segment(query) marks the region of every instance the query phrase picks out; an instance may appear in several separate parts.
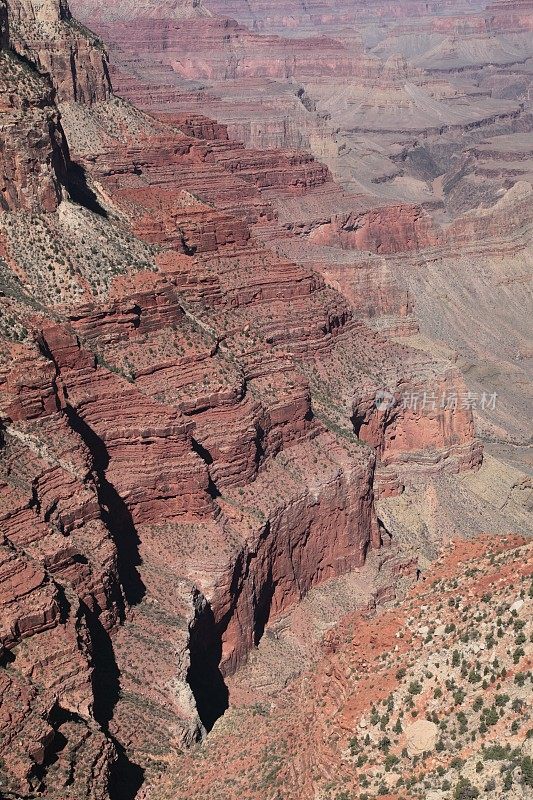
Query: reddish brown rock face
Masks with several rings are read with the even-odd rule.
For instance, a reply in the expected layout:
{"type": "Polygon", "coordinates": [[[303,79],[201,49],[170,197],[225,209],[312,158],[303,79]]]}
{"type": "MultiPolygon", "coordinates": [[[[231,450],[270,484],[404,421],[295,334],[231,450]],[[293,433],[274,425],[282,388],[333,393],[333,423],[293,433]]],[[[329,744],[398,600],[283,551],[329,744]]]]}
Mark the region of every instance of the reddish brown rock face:
{"type": "MultiPolygon", "coordinates": [[[[458,712],[452,696],[456,688],[436,673],[435,663],[448,676],[460,675],[460,666],[452,665],[453,651],[461,652],[462,620],[451,600],[462,608],[471,600],[488,596],[487,585],[494,589],[486,603],[502,601],[509,592],[514,598],[530,581],[531,543],[519,537],[483,537],[480,541],[448,546],[428,576],[432,582],[421,582],[399,603],[377,616],[372,610],[347,615],[338,627],[324,636],[318,661],[273,696],[261,688],[247,696],[241,683],[234,682],[242,704],[227,714],[234,724],[215,728],[204,747],[207,755],[200,771],[195,768],[195,752],[186,755],[175,774],[162,776],[156,787],[162,797],[184,800],[198,792],[206,798],[215,798],[220,787],[220,762],[229,776],[227,798],[238,798],[242,793],[255,792],[258,798],[268,797],[272,787],[254,789],[258,766],[264,780],[276,764],[276,779],[287,797],[296,800],[331,786],[336,793],[350,792],[356,797],[374,789],[393,800],[409,800],[412,790],[403,788],[403,762],[410,765],[413,755],[407,752],[417,731],[448,736],[427,718],[432,716],[435,691],[447,698],[435,713],[450,724],[458,712]],[[367,758],[383,765],[382,774],[364,768],[367,758]],[[389,754],[382,753],[383,729],[391,742],[389,754]],[[414,714],[401,712],[412,697],[414,714]],[[487,553],[497,554],[497,568],[490,563],[487,553]],[[502,571],[506,583],[497,581],[502,571]],[[395,719],[389,728],[387,715],[395,719]],[[433,634],[425,635],[426,626],[433,634]]],[[[472,768],[480,794],[487,780],[474,771],[477,758],[488,749],[489,736],[482,728],[482,742],[473,745],[470,736],[454,733],[455,747],[450,751],[434,744],[427,735],[418,741],[428,748],[423,776],[448,775],[447,782],[454,780],[453,766],[458,750],[472,768]]],[[[510,656],[498,689],[492,684],[482,692],[486,698],[508,693],[515,687],[513,661],[510,656]]],[[[511,736],[517,749],[528,748],[521,717],[511,736]]],[[[459,713],[473,725],[479,702],[473,709],[467,694],[459,713]]],[[[508,730],[516,719],[510,705],[497,724],[500,731],[508,730]]],[[[522,669],[531,663],[525,654],[519,663],[522,669]]],[[[498,655],[498,664],[506,657],[503,645],[498,655]]]]}
{"type": "Polygon", "coordinates": [[[312,242],[326,245],[337,244],[343,249],[366,250],[377,253],[395,253],[423,249],[438,243],[438,232],[434,230],[431,217],[418,207],[401,205],[403,206],[390,206],[357,215],[341,215],[326,223],[314,227],[309,236],[312,242]]]}
{"type": "MultiPolygon", "coordinates": [[[[524,108],[483,96],[472,112],[464,110],[449,83],[398,56],[383,62],[348,31],[354,22],[354,4],[292,3],[272,28],[272,3],[250,3],[237,22],[221,19],[200,3],[85,4],[85,10],[125,53],[119,78],[129,97],[144,98],[150,114],[113,95],[103,43],[74,20],[63,2],[0,2],[0,286],[0,795],[57,800],[128,800],[167,797],[188,747],[204,738],[231,703],[253,703],[258,684],[282,686],[319,655],[322,634],[349,609],[371,610],[394,599],[416,575],[420,542],[424,567],[448,522],[439,497],[461,492],[483,463],[470,404],[438,405],[467,391],[458,366],[419,332],[411,280],[421,255],[435,264],[488,237],[507,237],[519,253],[516,231],[530,216],[528,173],[486,209],[470,207],[478,188],[468,168],[512,174],[527,141],[472,141],[459,163],[452,144],[440,154],[434,138],[446,118],[457,131],[527,123],[524,108]],[[246,147],[233,137],[239,126],[251,133],[257,119],[219,120],[201,112],[228,103],[220,84],[246,86],[263,121],[255,136],[277,142],[275,148],[246,147]],[[344,139],[356,130],[380,138],[372,154],[372,175],[338,183],[338,158],[356,158],[344,139]],[[278,142],[268,91],[314,118],[299,139],[288,122],[278,142]],[[346,95],[346,117],[333,138],[322,106],[339,75],[361,95],[346,95]],[[345,39],[323,34],[288,38],[279,29],[341,24],[345,39]],[[400,108],[409,118],[397,141],[391,141],[400,108]],[[278,641],[265,684],[263,652],[278,641]],[[404,403],[406,396],[435,396],[435,403],[404,403]],[[342,127],[356,107],[365,124],[342,127]],[[207,101],[196,81],[214,82],[207,101]],[[428,530],[426,510],[442,525],[428,530]],[[312,141],[315,156],[301,145],[312,141]]],[[[430,13],[416,1],[406,4],[364,3],[364,13],[394,25],[421,18],[420,28],[448,32],[449,12],[471,10],[468,3],[438,3],[430,13]]],[[[485,521],[486,500],[476,483],[479,517],[485,521]]],[[[310,773],[294,791],[315,791],[310,773]]],[[[326,647],[339,643],[333,631],[326,647]]]]}
{"type": "Polygon", "coordinates": [[[9,36],[12,49],[35,65],[38,71],[49,76],[56,90],[58,100],[90,103],[109,98],[111,90],[107,69],[107,56],[102,43],[71,16],[67,3],[63,0],[46,0],[42,2],[19,2],[15,1],[8,4],[9,36]]]}
{"type": "Polygon", "coordinates": [[[378,450],[383,466],[417,461],[417,453],[422,463],[426,460],[429,468],[432,461],[435,469],[439,469],[439,462],[454,454],[455,469],[471,469],[481,460],[481,447],[474,442],[474,427],[469,408],[462,406],[461,395],[463,384],[458,374],[450,371],[444,380],[430,389],[426,386],[411,387],[408,391],[390,400],[391,407],[383,410],[376,408],[374,393],[368,400],[363,397],[354,403],[354,423],[359,436],[378,450]],[[434,449],[433,459],[430,453],[430,449],[434,449]]]}
{"type": "Polygon", "coordinates": [[[107,69],[107,55],[95,38],[75,23],[66,4],[57,4],[51,1],[38,4],[14,2],[0,7],[0,110],[4,119],[0,136],[0,209],[53,212],[62,198],[61,184],[65,185],[69,179],[69,155],[55,103],[57,99],[89,103],[109,98],[111,89],[107,69]]]}
{"type": "Polygon", "coordinates": [[[61,196],[60,179],[66,174],[65,153],[65,143],[49,87],[18,60],[12,51],[6,48],[0,51],[0,59],[2,70],[0,77],[0,108],[3,123],[0,135],[0,210],[55,211],[61,196]]]}

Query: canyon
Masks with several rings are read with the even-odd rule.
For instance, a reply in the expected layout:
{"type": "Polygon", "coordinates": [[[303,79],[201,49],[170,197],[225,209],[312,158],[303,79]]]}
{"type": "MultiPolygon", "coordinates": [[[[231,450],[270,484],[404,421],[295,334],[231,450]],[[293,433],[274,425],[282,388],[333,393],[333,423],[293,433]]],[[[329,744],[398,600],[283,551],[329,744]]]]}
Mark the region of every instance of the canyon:
{"type": "MultiPolygon", "coordinates": [[[[427,601],[428,575],[482,595],[495,558],[506,571],[513,596],[529,587],[532,489],[530,445],[532,120],[529,96],[533,7],[530,2],[297,2],[149,2],[75,0],[0,0],[0,605],[0,796],[7,798],[158,800],[165,798],[349,798],[364,785],[339,750],[354,716],[345,670],[353,671],[351,646],[372,648],[393,617],[427,601]],[[493,553],[471,585],[461,565],[475,563],[493,553]],[[265,752],[265,777],[254,776],[265,752]],[[337,730],[327,731],[332,708],[337,730]]],[[[530,639],[514,666],[527,673],[532,657],[530,639]]],[[[513,732],[522,759],[527,718],[513,732]]]]}
{"type": "MultiPolygon", "coordinates": [[[[491,376],[491,390],[502,395],[499,411],[480,414],[488,447],[513,449],[523,468],[532,469],[527,447],[530,440],[527,379],[531,354],[527,315],[516,311],[530,308],[531,172],[531,3],[423,3],[291,4],[280,13],[276,3],[164,3],[148,10],[122,0],[111,8],[93,0],[83,0],[75,10],[109,42],[115,88],[119,94],[157,117],[196,112],[226,124],[229,138],[272,153],[281,147],[312,154],[329,169],[333,182],[298,199],[272,198],[282,225],[323,248],[299,248],[291,236],[281,243],[285,255],[312,263],[332,287],[346,293],[349,284],[379,270],[387,284],[401,284],[401,291],[417,298],[416,317],[422,333],[456,351],[476,393],[488,388],[485,376],[491,376]],[[470,285],[469,290],[450,297],[445,288],[456,274],[470,285]],[[484,270],[470,269],[482,250],[484,270]],[[502,287],[513,285],[512,298],[502,287]]],[[[349,298],[360,302],[359,287],[349,298]]]]}

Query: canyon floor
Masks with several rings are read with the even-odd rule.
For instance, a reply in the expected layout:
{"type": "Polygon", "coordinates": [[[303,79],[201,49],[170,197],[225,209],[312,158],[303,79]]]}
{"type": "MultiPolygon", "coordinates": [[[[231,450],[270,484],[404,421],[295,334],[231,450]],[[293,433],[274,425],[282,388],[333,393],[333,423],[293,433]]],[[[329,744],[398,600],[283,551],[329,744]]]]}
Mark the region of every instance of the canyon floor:
{"type": "Polygon", "coordinates": [[[297,800],[464,800],[479,797],[527,800],[533,796],[531,435],[533,122],[530,94],[533,59],[532,0],[359,0],[294,0],[282,6],[269,0],[115,0],[0,0],[0,797],[9,800],[297,800]]]}

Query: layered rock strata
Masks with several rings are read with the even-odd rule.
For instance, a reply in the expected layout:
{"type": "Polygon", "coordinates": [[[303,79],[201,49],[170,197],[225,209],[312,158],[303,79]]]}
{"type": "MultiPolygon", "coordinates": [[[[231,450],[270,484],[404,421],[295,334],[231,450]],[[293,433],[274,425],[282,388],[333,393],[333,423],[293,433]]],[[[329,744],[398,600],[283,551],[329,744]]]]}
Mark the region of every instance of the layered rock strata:
{"type": "MultiPolygon", "coordinates": [[[[315,239],[327,269],[328,237],[286,224],[283,210],[361,203],[369,218],[376,211],[339,189],[327,168],[306,153],[250,151],[232,141],[222,124],[193,113],[152,118],[109,94],[105,51],[73,22],[64,4],[9,8],[10,32],[4,56],[17,67],[5,72],[6,120],[13,125],[47,120],[49,138],[18,135],[13,152],[6,148],[3,213],[0,218],[0,402],[1,586],[2,751],[16,754],[2,765],[2,792],[23,798],[44,792],[51,798],[134,797],[147,773],[148,789],[163,763],[210,730],[229,704],[227,679],[246,662],[269,625],[321,583],[357,569],[391,537],[376,515],[375,494],[397,497],[408,474],[427,482],[433,475],[478,469],[481,459],[470,408],[403,407],[405,393],[459,393],[465,389],[458,371],[445,361],[392,339],[376,322],[371,308],[402,319],[410,329],[412,304],[388,275],[385,285],[367,268],[368,303],[326,281],[315,256],[299,259],[302,245],[315,239]],[[388,390],[392,405],[382,408],[375,395],[388,390]],[[68,149],[56,121],[58,96],[68,149]],[[36,162],[44,162],[46,172],[36,177],[36,162]]],[[[417,245],[405,225],[398,224],[398,249],[417,245]]],[[[376,242],[389,212],[373,222],[365,242],[376,242]]],[[[387,585],[380,599],[394,595],[387,585]]]]}

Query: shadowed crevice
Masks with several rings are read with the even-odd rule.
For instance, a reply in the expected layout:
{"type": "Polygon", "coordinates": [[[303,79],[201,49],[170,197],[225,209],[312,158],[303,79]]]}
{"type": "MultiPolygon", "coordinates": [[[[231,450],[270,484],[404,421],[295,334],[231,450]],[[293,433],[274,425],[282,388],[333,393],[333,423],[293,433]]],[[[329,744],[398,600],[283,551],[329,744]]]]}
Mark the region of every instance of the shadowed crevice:
{"type": "Polygon", "coordinates": [[[134,800],[144,781],[144,769],[139,765],[129,759],[125,749],[114,737],[109,734],[108,735],[113,743],[117,754],[117,759],[112,766],[108,786],[109,796],[109,800],[134,800]]]}
{"type": "Polygon", "coordinates": [[[270,617],[272,602],[275,593],[276,583],[273,579],[272,574],[272,568],[270,565],[268,574],[266,579],[262,585],[257,601],[255,614],[254,637],[254,646],[258,646],[262,638],[270,617]]]}
{"type": "Polygon", "coordinates": [[[70,615],[71,605],[66,595],[64,587],[61,584],[55,583],[56,591],[56,598],[60,613],[60,621],[63,625],[66,622],[70,615]]]}
{"type": "Polygon", "coordinates": [[[13,663],[16,657],[12,651],[1,647],[0,652],[0,668],[4,668],[13,663]]]}
{"type": "Polygon", "coordinates": [[[189,631],[189,644],[190,664],[187,675],[187,681],[194,696],[199,717],[207,732],[211,730],[216,721],[225,713],[229,706],[229,692],[219,667],[222,655],[222,641],[220,632],[216,624],[211,606],[205,601],[189,631]]]}
{"type": "Polygon", "coordinates": [[[265,455],[265,449],[264,445],[265,439],[265,432],[263,428],[258,423],[256,426],[256,433],[254,438],[255,452],[255,461],[258,466],[263,460],[265,455]]]}
{"type": "Polygon", "coordinates": [[[365,423],[366,419],[364,414],[360,414],[354,413],[351,418],[351,423],[352,421],[353,428],[355,435],[359,437],[362,428],[364,423],[365,423]]]}
{"type": "Polygon", "coordinates": [[[207,490],[211,498],[215,499],[221,496],[221,493],[216,484],[212,479],[209,470],[209,466],[214,462],[210,452],[198,441],[192,437],[191,441],[193,450],[205,463],[208,469],[208,478],[209,480],[207,490]]]}
{"type": "Polygon", "coordinates": [[[192,438],[192,448],[207,465],[211,465],[213,463],[213,459],[210,452],[196,439],[192,438]]]}
{"type": "Polygon", "coordinates": [[[106,732],[113,716],[113,712],[120,695],[120,673],[116,661],[110,636],[103,626],[98,616],[86,606],[83,607],[91,641],[91,651],[93,671],[92,683],[93,693],[93,715],[95,719],[106,732]]]}
{"type": "Polygon", "coordinates": [[[93,715],[115,747],[118,759],[111,765],[108,789],[110,800],[134,800],[144,780],[144,769],[130,760],[124,747],[109,731],[109,724],[120,695],[120,671],[117,664],[110,635],[103,626],[97,615],[84,606],[84,610],[92,646],[92,663],[93,715]]]}
{"type": "Polygon", "coordinates": [[[73,407],[67,406],[65,410],[72,428],[82,439],[91,452],[94,468],[98,478],[97,486],[98,498],[102,513],[102,517],[109,531],[117,549],[117,568],[126,601],[130,606],[139,603],[147,591],[137,568],[141,563],[139,552],[140,540],[129,509],[112,484],[107,480],[105,472],[109,463],[109,456],[106,446],[89,425],[84,421],[73,407]]]}
{"type": "Polygon", "coordinates": [[[72,200],[90,211],[108,219],[108,213],[104,207],[100,203],[96,194],[90,186],[87,180],[86,172],[83,166],[77,162],[69,161],[67,168],[66,182],[68,191],[72,200]]]}

